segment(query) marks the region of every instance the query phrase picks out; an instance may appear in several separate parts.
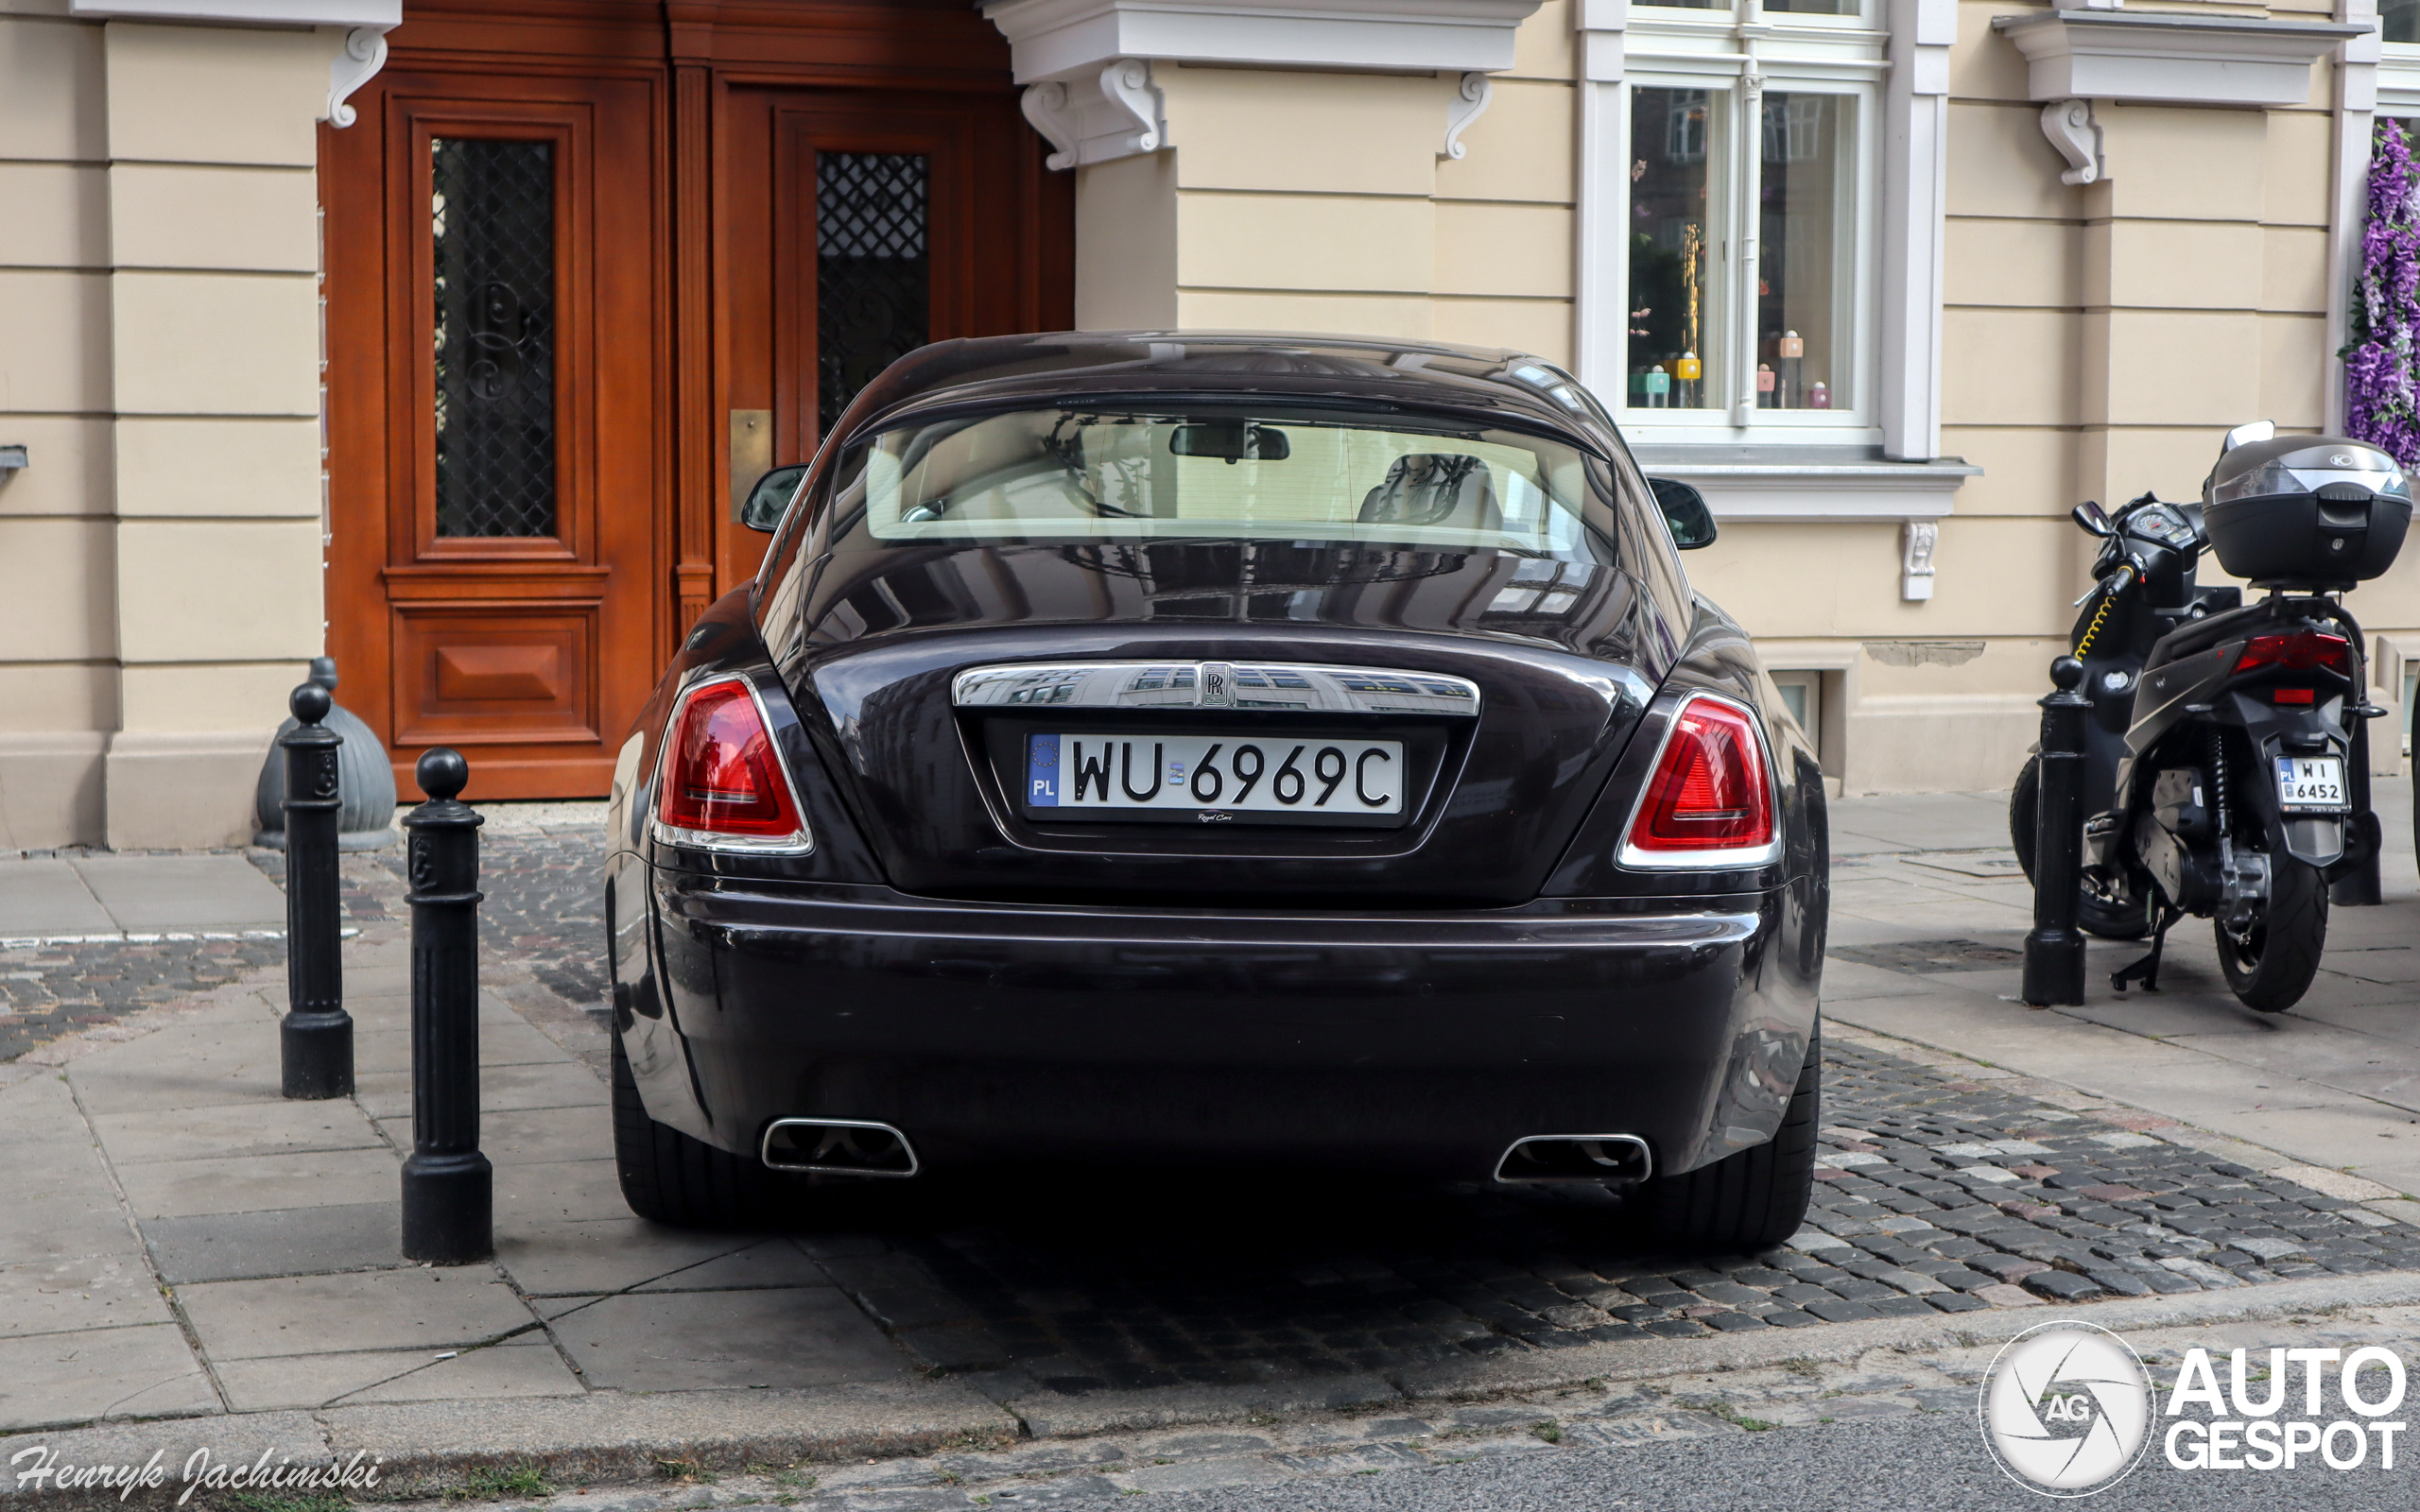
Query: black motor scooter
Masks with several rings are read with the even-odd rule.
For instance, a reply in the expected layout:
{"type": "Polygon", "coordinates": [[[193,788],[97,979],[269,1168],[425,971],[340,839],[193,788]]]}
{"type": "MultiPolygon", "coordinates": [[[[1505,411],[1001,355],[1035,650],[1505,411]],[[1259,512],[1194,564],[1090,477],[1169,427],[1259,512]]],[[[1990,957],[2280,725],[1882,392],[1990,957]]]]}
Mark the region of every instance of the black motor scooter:
{"type": "MultiPolygon", "coordinates": [[[[2091,705],[2081,807],[2088,814],[2079,920],[2087,931],[2111,938],[2154,937],[2150,954],[2114,974],[2111,985],[2154,988],[2165,934],[2183,914],[2213,919],[2221,965],[2236,996],[2258,1011],[2285,1011],[2308,991],[2324,948],[2330,883],[2347,902],[2373,902],[2379,828],[2369,803],[2367,721],[2386,712],[2368,703],[2364,637],[2335,594],[2384,573],[2399,549],[2411,514],[2410,484],[2391,455],[2362,443],[2334,438],[2277,437],[2268,421],[2231,430],[2199,505],[2165,504],[2147,492],[2111,517],[2091,501],[2076,507],[2076,524],[2101,540],[2094,590],[2082,601],[2074,642],[2091,705]],[[2198,586],[2195,570],[2204,546],[2215,547],[2222,567],[2269,594],[2247,608],[2236,588],[2198,586]]],[[[2031,878],[2039,756],[2028,761],[2011,799],[2012,841],[2031,878]]]]}

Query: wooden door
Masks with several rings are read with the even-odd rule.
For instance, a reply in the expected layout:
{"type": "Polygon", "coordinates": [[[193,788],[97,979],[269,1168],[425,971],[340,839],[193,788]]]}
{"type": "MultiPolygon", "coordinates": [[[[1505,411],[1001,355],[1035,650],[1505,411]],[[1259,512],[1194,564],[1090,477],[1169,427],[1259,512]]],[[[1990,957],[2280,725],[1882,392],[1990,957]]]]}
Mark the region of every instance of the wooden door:
{"type": "Polygon", "coordinates": [[[853,0],[749,10],[723,26],[717,8],[487,0],[408,0],[390,64],[355,96],[356,125],[322,130],[320,181],[326,216],[330,497],[329,645],[344,675],[341,696],[388,743],[407,799],[412,763],[430,745],[458,746],[472,762],[474,799],[602,796],[617,746],[695,613],[755,572],[766,539],[737,525],[735,495],[768,467],[810,457],[828,418],[884,363],[923,341],[1072,324],[1073,186],[1020,115],[1003,39],[962,0],[853,0]]]}
{"type": "Polygon", "coordinates": [[[648,80],[389,70],[350,130],[324,137],[322,184],[329,205],[332,505],[329,642],[347,676],[341,695],[388,739],[407,799],[410,763],[429,746],[457,746],[470,759],[474,799],[602,794],[617,743],[654,681],[663,636],[659,520],[667,517],[656,221],[658,92],[648,80]]]}
{"type": "Polygon", "coordinates": [[[763,88],[733,91],[728,99],[726,213],[728,475],[716,532],[717,584],[726,589],[754,575],[768,538],[737,524],[736,504],[764,468],[809,459],[828,426],[861,387],[896,357],[929,340],[1067,327],[1072,321],[1072,193],[1067,175],[1046,175],[1041,144],[1006,90],[965,93],[763,88]]]}

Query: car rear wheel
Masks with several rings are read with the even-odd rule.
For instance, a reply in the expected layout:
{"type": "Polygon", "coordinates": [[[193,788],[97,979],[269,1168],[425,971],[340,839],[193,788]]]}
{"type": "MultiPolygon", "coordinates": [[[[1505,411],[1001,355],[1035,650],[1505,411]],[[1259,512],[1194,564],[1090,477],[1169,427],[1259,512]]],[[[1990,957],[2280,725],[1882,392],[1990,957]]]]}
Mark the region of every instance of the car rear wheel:
{"type": "Polygon", "coordinates": [[[786,1182],[757,1161],[724,1151],[651,1118],[645,1109],[617,1033],[612,1046],[612,1097],[615,1156],[621,1189],[631,1211],[641,1218],[673,1227],[716,1229],[753,1229],[773,1226],[783,1208],[786,1182]]]}
{"type": "Polygon", "coordinates": [[[1772,1140],[1687,1173],[1651,1178],[1638,1193],[1638,1204],[1653,1241],[1691,1252],[1746,1252],[1778,1244],[1799,1230],[1811,1198],[1821,1101],[1821,1029],[1810,1037],[1806,1057],[1781,1123],[1772,1140]]]}

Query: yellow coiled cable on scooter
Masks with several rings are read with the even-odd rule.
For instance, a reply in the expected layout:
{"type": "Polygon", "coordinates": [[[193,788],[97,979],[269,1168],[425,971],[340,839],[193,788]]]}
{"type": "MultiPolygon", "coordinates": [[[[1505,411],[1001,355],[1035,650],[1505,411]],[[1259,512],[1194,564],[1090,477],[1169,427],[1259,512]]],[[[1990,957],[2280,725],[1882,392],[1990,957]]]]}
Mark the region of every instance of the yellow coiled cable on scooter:
{"type": "Polygon", "coordinates": [[[2115,593],[2104,593],[2101,605],[2072,653],[2079,661],[2084,657],[2115,601],[2115,593]]]}

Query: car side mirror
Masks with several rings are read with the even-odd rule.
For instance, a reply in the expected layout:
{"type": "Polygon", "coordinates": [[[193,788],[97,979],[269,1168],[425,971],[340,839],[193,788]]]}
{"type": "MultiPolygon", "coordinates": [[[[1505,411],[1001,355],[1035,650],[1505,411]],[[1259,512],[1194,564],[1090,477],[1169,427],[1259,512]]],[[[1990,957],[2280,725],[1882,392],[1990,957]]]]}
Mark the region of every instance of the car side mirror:
{"type": "Polygon", "coordinates": [[[2106,538],[2115,534],[2115,526],[2097,501],[2085,500],[2074,507],[2071,516],[2080,528],[2098,538],[2106,538]]]}
{"type": "Polygon", "coordinates": [[[1649,481],[1676,547],[1681,550],[1700,549],[1712,543],[1717,538],[1717,525],[1710,508],[1698,490],[1685,482],[1651,477],[1649,481]]]}
{"type": "Polygon", "coordinates": [[[2273,440],[2277,433],[2274,421],[2263,420],[2237,426],[2226,432],[2222,440],[2221,455],[2246,444],[2273,440]]]}
{"type": "Polygon", "coordinates": [[[791,465],[774,469],[763,474],[754,484],[740,509],[739,522],[749,529],[769,533],[776,528],[786,507],[807,471],[806,465],[791,465]]]}

